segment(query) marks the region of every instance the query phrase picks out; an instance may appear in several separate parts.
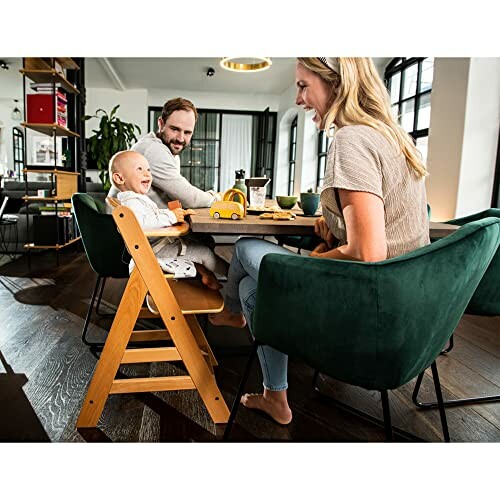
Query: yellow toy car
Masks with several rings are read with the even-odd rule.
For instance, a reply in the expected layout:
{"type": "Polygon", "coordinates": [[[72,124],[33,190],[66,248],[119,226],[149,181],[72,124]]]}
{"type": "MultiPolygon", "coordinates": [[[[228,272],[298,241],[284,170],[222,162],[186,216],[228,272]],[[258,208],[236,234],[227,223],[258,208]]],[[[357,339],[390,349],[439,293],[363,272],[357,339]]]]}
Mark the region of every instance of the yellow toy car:
{"type": "Polygon", "coordinates": [[[217,218],[224,218],[236,220],[244,218],[246,215],[246,203],[247,203],[245,194],[241,191],[237,189],[229,189],[224,194],[223,201],[218,201],[213,203],[210,208],[210,216],[217,218]],[[232,200],[237,195],[243,199],[243,204],[232,200]]]}

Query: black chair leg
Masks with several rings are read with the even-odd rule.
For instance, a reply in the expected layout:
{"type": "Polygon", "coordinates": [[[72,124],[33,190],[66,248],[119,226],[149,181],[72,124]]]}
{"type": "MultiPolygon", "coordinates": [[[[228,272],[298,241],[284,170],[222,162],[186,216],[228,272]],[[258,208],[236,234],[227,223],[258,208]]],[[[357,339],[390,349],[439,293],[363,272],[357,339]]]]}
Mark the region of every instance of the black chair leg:
{"type": "Polygon", "coordinates": [[[385,390],[380,391],[381,395],[382,405],[383,409],[384,425],[386,437],[386,442],[392,442],[393,440],[392,424],[391,419],[388,391],[385,390]]]}
{"type": "Polygon", "coordinates": [[[452,335],[449,340],[448,347],[447,347],[440,352],[441,355],[449,353],[453,348],[454,346],[454,339],[453,335],[452,335]]]}
{"type": "MultiPolygon", "coordinates": [[[[450,407],[483,403],[500,402],[500,395],[493,395],[491,396],[486,396],[471,398],[466,398],[451,400],[443,400],[443,407],[450,407]]],[[[439,407],[439,401],[429,402],[422,402],[418,400],[418,395],[423,378],[425,372],[423,372],[418,376],[412,396],[412,400],[415,405],[416,406],[421,409],[434,409],[439,407]]]]}
{"type": "Polygon", "coordinates": [[[102,347],[104,345],[101,343],[95,343],[87,341],[87,333],[88,327],[92,313],[94,303],[96,296],[98,292],[102,277],[99,275],[97,278],[96,284],[93,292],[87,313],[82,333],[82,340],[84,344],[90,347],[94,347],[98,346],[102,347]]]}
{"type": "Polygon", "coordinates": [[[107,278],[103,277],[105,278],[102,278],[102,282],[100,291],[96,306],[96,314],[98,314],[100,316],[104,316],[107,314],[105,313],[101,313],[99,309],[101,302],[102,296],[106,281],[107,278]]]}
{"type": "Polygon", "coordinates": [[[240,402],[252,365],[257,353],[258,344],[255,340],[252,345],[252,349],[247,362],[244,373],[240,382],[238,390],[235,398],[233,403],[229,419],[224,432],[223,438],[224,442],[228,440],[234,422],[236,417],[240,402]]]}
{"type": "Polygon", "coordinates": [[[450,438],[448,428],[446,416],[445,407],[443,403],[443,399],[441,389],[437,367],[436,361],[434,361],[431,366],[435,389],[437,399],[439,407],[440,416],[443,433],[445,443],[446,442],[450,442],[450,438]]]}

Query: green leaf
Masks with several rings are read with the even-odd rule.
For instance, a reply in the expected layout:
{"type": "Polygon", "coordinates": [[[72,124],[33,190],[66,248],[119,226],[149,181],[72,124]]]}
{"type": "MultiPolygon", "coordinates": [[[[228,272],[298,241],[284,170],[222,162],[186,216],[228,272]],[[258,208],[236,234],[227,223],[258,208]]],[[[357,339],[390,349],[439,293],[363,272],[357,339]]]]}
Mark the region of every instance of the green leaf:
{"type": "Polygon", "coordinates": [[[110,120],[112,118],[117,110],[120,106],[120,104],[119,104],[115,106],[112,110],[109,116],[110,116],[110,120]]]}

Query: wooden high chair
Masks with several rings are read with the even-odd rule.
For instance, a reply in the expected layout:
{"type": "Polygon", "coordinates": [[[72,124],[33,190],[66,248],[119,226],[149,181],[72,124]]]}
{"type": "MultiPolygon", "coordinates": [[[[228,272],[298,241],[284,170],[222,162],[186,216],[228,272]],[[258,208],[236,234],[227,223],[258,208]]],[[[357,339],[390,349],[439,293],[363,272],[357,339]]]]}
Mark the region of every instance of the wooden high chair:
{"type": "Polygon", "coordinates": [[[76,426],[80,428],[96,427],[109,394],[197,389],[214,423],[227,423],[229,416],[229,410],[216,383],[213,368],[217,363],[204,334],[196,318],[195,314],[220,312],[223,308],[223,299],[219,292],[207,288],[198,280],[177,280],[163,274],[146,236],[180,236],[190,231],[187,223],[151,231],[143,231],[132,211],[127,207],[111,202],[114,207],[112,215],[135,264],[120,303],[114,320],[87,392],[76,426]],[[183,361],[188,374],[183,376],[119,379],[115,378],[120,364],[155,362],[159,361],[183,361]],[[163,330],[134,330],[135,323],[140,317],[161,317],[165,326],[163,330]],[[175,347],[156,347],[127,349],[128,341],[158,340],[171,339],[175,347]],[[159,316],[142,307],[147,292],[151,295],[159,311],[159,316]]]}

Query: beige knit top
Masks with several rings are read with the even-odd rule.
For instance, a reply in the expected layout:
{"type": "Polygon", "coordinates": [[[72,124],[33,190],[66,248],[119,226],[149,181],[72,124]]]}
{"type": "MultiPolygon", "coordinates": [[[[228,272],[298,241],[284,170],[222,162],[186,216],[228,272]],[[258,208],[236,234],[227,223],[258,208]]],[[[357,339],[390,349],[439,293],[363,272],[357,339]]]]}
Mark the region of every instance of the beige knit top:
{"type": "Polygon", "coordinates": [[[373,193],[384,201],[386,237],[389,258],[406,253],[430,243],[425,184],[408,165],[404,156],[396,147],[390,143],[382,133],[370,127],[362,125],[353,125],[340,128],[335,134],[329,149],[323,190],[321,196],[323,215],[332,234],[343,244],[347,243],[345,223],[342,213],[336,199],[335,188],[373,193]]]}

